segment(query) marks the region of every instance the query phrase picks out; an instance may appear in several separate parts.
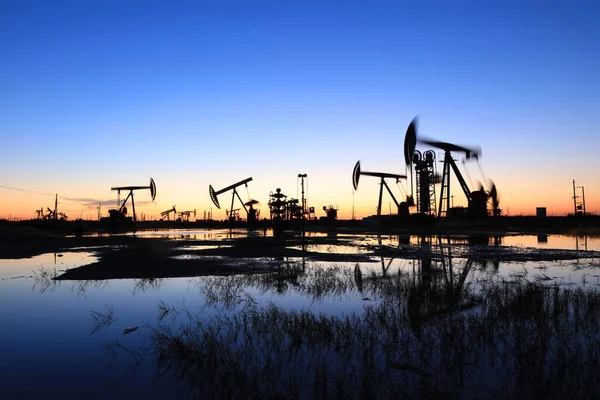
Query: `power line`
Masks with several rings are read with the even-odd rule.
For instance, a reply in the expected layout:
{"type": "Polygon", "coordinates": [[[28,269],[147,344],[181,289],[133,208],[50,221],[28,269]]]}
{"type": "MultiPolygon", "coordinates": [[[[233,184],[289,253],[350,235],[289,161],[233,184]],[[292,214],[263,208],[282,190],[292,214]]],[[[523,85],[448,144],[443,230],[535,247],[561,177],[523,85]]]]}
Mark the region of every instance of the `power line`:
{"type": "Polygon", "coordinates": [[[8,186],[4,185],[0,185],[0,188],[3,188],[11,190],[19,191],[27,193],[42,195],[51,196],[56,196],[61,199],[64,200],[80,204],[87,207],[91,207],[90,203],[85,203],[72,199],[55,194],[53,194],[25,189],[8,186]]]}
{"type": "Polygon", "coordinates": [[[536,188],[526,189],[518,191],[508,192],[504,194],[511,194],[527,192],[536,191],[551,188],[563,186],[570,186],[571,184],[572,183],[567,183],[565,184],[558,184],[541,187],[536,188]]]}
{"type": "Polygon", "coordinates": [[[55,194],[51,194],[47,193],[34,191],[30,190],[17,188],[9,186],[1,185],[0,184],[0,188],[2,188],[19,191],[28,193],[44,195],[53,196],[55,196],[55,194]]]}

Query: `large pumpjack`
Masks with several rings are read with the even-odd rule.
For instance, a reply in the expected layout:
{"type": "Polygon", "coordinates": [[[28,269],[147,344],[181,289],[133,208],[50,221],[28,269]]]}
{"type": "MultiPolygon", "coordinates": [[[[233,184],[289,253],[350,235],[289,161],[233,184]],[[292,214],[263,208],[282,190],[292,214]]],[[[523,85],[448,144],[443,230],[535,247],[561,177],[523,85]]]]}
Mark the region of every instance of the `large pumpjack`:
{"type": "Polygon", "coordinates": [[[430,150],[426,151],[424,161],[420,158],[421,153],[415,149],[418,142],[444,151],[443,168],[441,179],[440,197],[437,217],[466,216],[473,218],[483,218],[488,216],[488,201],[492,202],[492,215],[500,215],[499,202],[496,186],[491,182],[492,188],[487,193],[482,184],[478,190],[470,190],[451,153],[462,153],[467,160],[473,159],[477,161],[481,155],[481,149],[467,147],[445,142],[417,137],[416,117],[410,123],[405,136],[404,151],[406,164],[411,167],[411,175],[413,164],[417,173],[417,190],[419,210],[426,213],[432,209],[431,202],[433,188],[438,179],[434,172],[433,165],[435,154],[430,150]],[[451,207],[450,201],[451,197],[450,191],[451,171],[455,174],[468,203],[467,209],[451,207]]]}

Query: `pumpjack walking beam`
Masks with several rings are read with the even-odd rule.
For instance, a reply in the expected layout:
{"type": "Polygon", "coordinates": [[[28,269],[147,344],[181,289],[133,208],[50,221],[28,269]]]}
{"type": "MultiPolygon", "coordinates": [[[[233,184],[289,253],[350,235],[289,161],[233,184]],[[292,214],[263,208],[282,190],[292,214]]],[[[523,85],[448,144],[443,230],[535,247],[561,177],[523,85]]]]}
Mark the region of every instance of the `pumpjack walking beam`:
{"type": "Polygon", "coordinates": [[[252,181],[252,177],[249,177],[220,190],[216,191],[213,189],[212,185],[209,185],[209,194],[211,199],[216,207],[220,209],[220,205],[217,196],[222,193],[226,192],[230,190],[233,190],[230,210],[233,210],[234,202],[236,195],[239,200],[247,214],[249,212],[237,191],[236,188],[242,185],[247,185],[248,182],[252,181]]]}
{"type": "Polygon", "coordinates": [[[149,189],[151,193],[152,200],[154,201],[156,196],[156,185],[153,179],[151,177],[149,186],[130,186],[116,187],[112,187],[111,190],[116,190],[120,197],[120,190],[129,190],[129,194],[122,203],[119,208],[119,212],[122,212],[128,199],[131,198],[133,213],[133,217],[134,223],[136,220],[136,214],[135,209],[134,196],[133,192],[136,190],[140,190],[149,189]]]}
{"type": "Polygon", "coordinates": [[[380,187],[378,200],[377,215],[381,216],[382,200],[383,191],[384,185],[387,190],[395,204],[398,209],[400,205],[393,194],[391,190],[385,181],[386,178],[396,179],[397,183],[401,179],[406,179],[406,175],[402,175],[389,173],[379,172],[369,172],[361,170],[360,161],[358,161],[355,166],[353,172],[352,176],[354,189],[357,190],[360,176],[363,175],[367,176],[380,177],[380,187]]]}

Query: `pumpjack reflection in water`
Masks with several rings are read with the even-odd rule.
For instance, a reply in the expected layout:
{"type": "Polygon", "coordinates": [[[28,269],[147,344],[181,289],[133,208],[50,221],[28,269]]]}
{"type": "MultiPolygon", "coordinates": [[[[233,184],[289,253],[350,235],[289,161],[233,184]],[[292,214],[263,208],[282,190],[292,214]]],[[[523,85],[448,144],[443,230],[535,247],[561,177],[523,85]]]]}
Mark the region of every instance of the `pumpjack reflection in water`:
{"type": "Polygon", "coordinates": [[[354,282],[359,293],[363,294],[365,283],[365,279],[368,283],[368,280],[373,281],[381,279],[385,279],[389,278],[388,272],[391,268],[392,264],[396,258],[394,257],[381,257],[381,266],[382,272],[381,276],[373,275],[366,278],[363,277],[363,273],[359,263],[356,263],[354,270],[354,282]]]}
{"type": "Polygon", "coordinates": [[[579,251],[580,250],[588,251],[588,236],[586,235],[582,237],[576,236],[575,235],[576,242],[575,246],[575,250],[579,251]]]}
{"type": "Polygon", "coordinates": [[[362,271],[361,271],[359,263],[358,262],[355,266],[354,271],[354,279],[356,287],[360,294],[363,294],[364,287],[362,271]]]}
{"type": "MultiPolygon", "coordinates": [[[[438,237],[439,255],[421,257],[418,261],[418,265],[414,280],[408,296],[407,307],[410,323],[414,333],[419,337],[421,331],[420,327],[431,319],[472,308],[480,304],[469,293],[465,285],[468,276],[473,267],[474,261],[467,256],[461,269],[454,264],[451,245],[446,246],[442,244],[442,239],[438,237]]],[[[431,238],[422,237],[421,243],[425,246],[431,246],[431,238]]]]}
{"type": "Polygon", "coordinates": [[[306,258],[307,244],[303,242],[301,246],[303,255],[300,262],[292,262],[286,257],[276,257],[271,259],[276,264],[275,272],[271,276],[272,282],[274,283],[274,287],[277,293],[281,294],[285,293],[290,286],[293,286],[297,288],[300,286],[300,279],[306,274],[306,258]]]}

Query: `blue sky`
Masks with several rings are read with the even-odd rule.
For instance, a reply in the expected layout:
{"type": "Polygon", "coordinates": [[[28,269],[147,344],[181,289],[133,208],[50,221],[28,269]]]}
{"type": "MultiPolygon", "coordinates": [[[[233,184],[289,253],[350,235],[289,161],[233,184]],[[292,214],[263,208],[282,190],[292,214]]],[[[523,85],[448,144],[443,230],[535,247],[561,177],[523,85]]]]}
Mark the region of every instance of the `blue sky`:
{"type": "MultiPolygon", "coordinates": [[[[364,169],[403,173],[402,143],[407,124],[418,113],[421,134],[446,141],[483,147],[481,164],[487,178],[495,179],[507,207],[527,210],[546,202],[550,212],[569,206],[569,185],[572,178],[585,183],[589,209],[600,211],[597,150],[600,143],[600,55],[600,5],[593,2],[497,2],[463,1],[410,2],[292,1],[250,2],[80,1],[2,1],[0,9],[0,184],[61,194],[71,198],[111,199],[110,186],[145,183],[151,175],[156,180],[159,194],[150,214],[180,203],[185,208],[207,209],[211,205],[207,192],[208,183],[220,188],[252,175],[251,196],[266,204],[268,192],[278,187],[295,196],[297,173],[308,173],[315,205],[338,204],[347,215],[352,202],[351,169],[360,158],[364,169]],[[550,196],[547,190],[532,189],[556,186],[550,196]]],[[[356,206],[369,215],[375,206],[377,183],[364,181],[355,196],[356,206]]],[[[6,192],[0,192],[0,217],[17,206],[6,192]]],[[[470,175],[478,176],[479,168],[469,168],[470,175]]]]}

